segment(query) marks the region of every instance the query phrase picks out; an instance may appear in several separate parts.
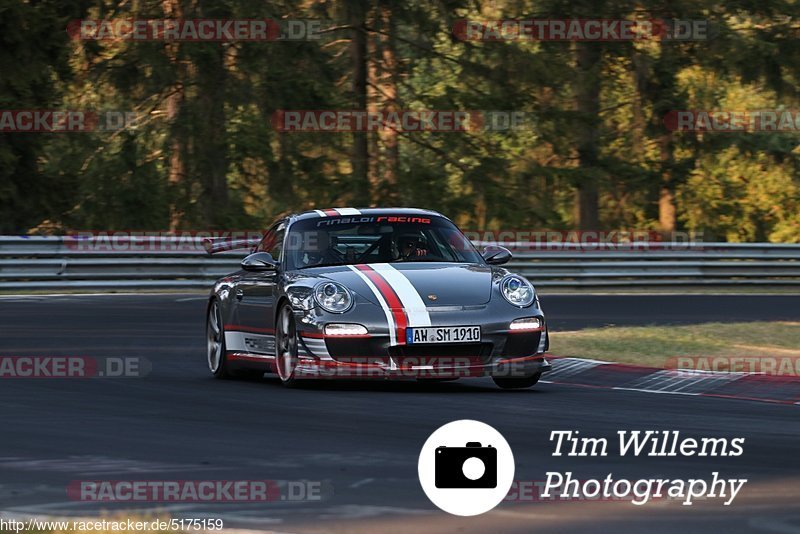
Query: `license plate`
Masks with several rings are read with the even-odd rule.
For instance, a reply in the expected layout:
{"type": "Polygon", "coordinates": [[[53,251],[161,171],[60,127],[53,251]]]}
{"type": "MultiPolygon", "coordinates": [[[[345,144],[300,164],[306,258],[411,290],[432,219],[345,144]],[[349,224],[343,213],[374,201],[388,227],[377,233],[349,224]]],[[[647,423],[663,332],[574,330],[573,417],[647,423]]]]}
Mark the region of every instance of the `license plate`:
{"type": "Polygon", "coordinates": [[[472,343],[481,341],[481,334],[479,326],[456,326],[452,327],[428,327],[406,328],[406,340],[407,344],[437,343],[472,343]]]}

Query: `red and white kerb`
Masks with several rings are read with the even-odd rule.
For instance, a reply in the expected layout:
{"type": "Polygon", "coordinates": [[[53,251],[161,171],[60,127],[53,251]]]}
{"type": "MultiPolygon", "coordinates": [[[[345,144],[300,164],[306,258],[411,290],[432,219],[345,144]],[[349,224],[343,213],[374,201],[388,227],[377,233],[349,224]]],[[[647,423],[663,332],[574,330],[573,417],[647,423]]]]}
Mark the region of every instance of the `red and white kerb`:
{"type": "Polygon", "coordinates": [[[391,346],[406,344],[406,328],[431,326],[431,320],[425,304],[417,291],[403,273],[387,263],[368,265],[351,265],[347,266],[363,280],[375,296],[385,315],[389,328],[391,346]]]}
{"type": "Polygon", "coordinates": [[[321,217],[327,217],[346,216],[359,215],[362,213],[360,211],[354,208],[331,208],[333,209],[313,210],[321,217]]]}

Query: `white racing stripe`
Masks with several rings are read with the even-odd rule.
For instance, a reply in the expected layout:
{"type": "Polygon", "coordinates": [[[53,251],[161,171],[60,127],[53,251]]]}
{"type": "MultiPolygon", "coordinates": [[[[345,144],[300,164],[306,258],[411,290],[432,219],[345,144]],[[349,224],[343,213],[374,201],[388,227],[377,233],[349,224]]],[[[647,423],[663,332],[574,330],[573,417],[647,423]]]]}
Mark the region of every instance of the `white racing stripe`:
{"type": "Polygon", "coordinates": [[[390,308],[381,293],[368,277],[353,265],[347,265],[347,267],[359,276],[370,289],[378,301],[379,304],[384,313],[388,324],[390,337],[390,345],[393,346],[397,345],[398,343],[394,321],[390,308]]]}
{"type": "Polygon", "coordinates": [[[405,275],[400,271],[389,264],[383,263],[372,265],[373,269],[381,275],[394,290],[397,294],[409,319],[408,327],[420,327],[431,326],[431,320],[425,304],[417,291],[405,275]]]}
{"type": "Polygon", "coordinates": [[[360,215],[361,213],[360,211],[354,208],[332,208],[342,216],[353,215],[360,215]]]}
{"type": "Polygon", "coordinates": [[[327,213],[326,215],[325,212],[321,210],[314,210],[319,216],[323,217],[327,217],[327,213]]]}

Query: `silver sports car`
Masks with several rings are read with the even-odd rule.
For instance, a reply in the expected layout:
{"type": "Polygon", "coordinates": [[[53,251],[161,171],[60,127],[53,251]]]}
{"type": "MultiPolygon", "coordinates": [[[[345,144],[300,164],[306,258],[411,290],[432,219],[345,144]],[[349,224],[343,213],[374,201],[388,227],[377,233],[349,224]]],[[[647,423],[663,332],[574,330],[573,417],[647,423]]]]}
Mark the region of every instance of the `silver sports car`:
{"type": "Polygon", "coordinates": [[[502,388],[532,387],[550,366],[543,355],[548,349],[548,330],[537,295],[529,281],[498,266],[509,261],[512,253],[501,247],[487,247],[481,254],[449,219],[433,211],[405,208],[336,208],[311,211],[278,219],[258,243],[211,242],[206,246],[211,253],[245,246],[254,247],[241,263],[241,270],[217,280],[210,295],[207,312],[207,356],[209,369],[217,378],[274,372],[287,387],[307,378],[361,378],[443,380],[489,375],[502,388]]]}

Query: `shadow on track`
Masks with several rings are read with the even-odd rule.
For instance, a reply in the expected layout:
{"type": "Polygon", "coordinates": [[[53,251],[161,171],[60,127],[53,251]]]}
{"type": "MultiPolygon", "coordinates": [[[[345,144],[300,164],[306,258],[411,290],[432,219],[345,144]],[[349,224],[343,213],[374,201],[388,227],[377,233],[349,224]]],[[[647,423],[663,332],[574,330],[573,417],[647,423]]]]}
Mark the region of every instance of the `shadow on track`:
{"type": "Polygon", "coordinates": [[[528,389],[505,390],[501,389],[490,382],[481,383],[475,382],[482,379],[463,379],[451,381],[419,381],[414,379],[390,380],[375,379],[355,380],[333,379],[307,379],[300,382],[293,388],[284,388],[277,376],[270,374],[266,374],[261,378],[245,378],[230,380],[230,384],[250,384],[265,387],[272,391],[276,388],[285,389],[287,393],[298,391],[356,391],[390,393],[417,393],[462,394],[473,393],[506,395],[511,394],[541,394],[546,393],[535,386],[528,389]]]}

